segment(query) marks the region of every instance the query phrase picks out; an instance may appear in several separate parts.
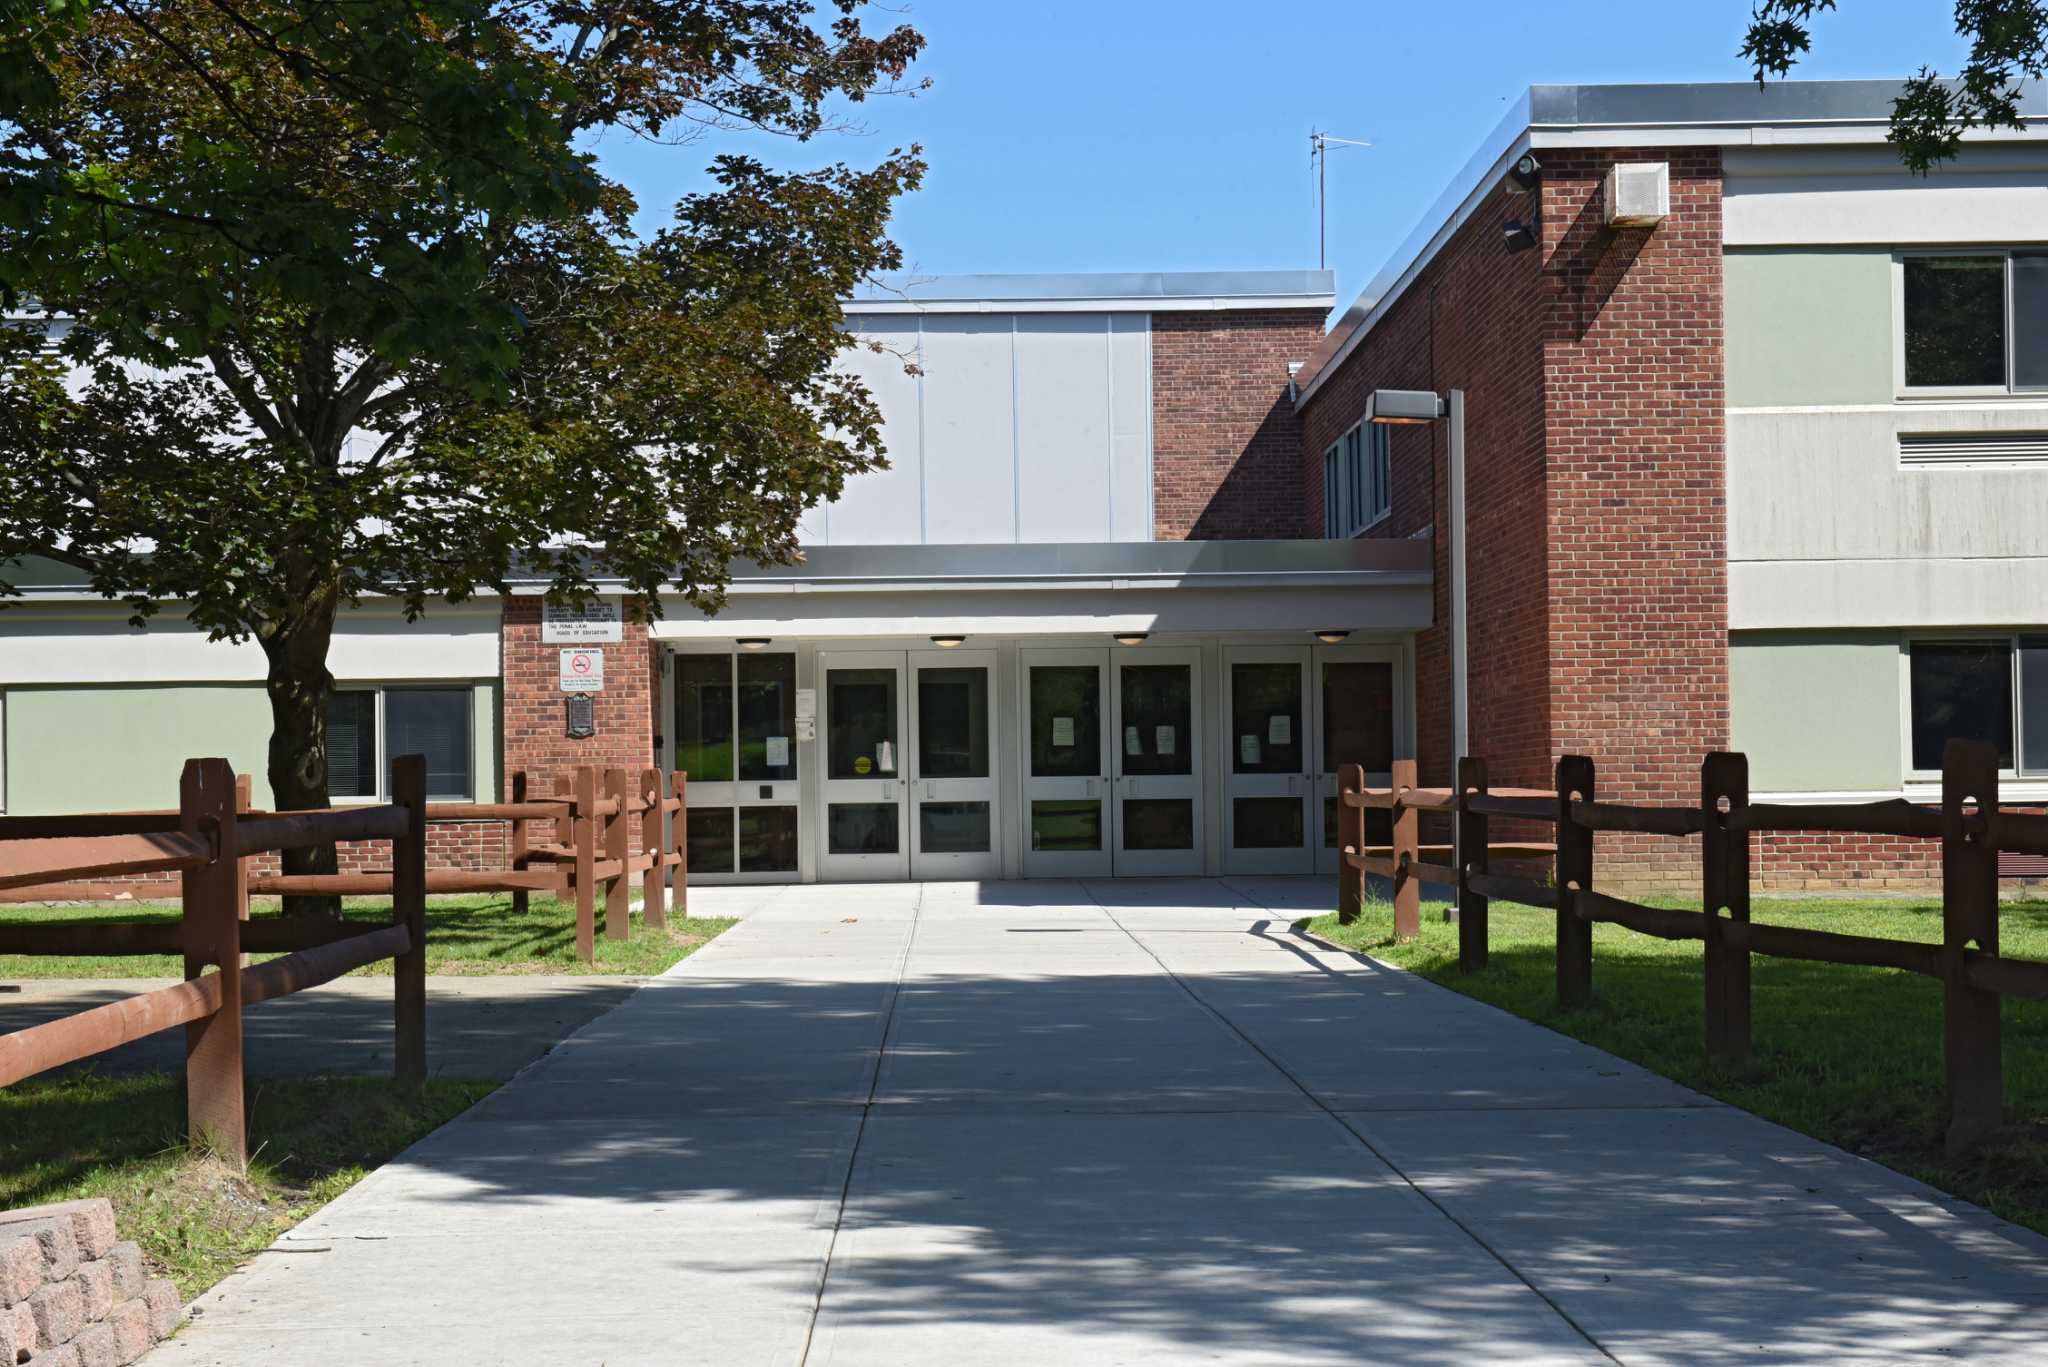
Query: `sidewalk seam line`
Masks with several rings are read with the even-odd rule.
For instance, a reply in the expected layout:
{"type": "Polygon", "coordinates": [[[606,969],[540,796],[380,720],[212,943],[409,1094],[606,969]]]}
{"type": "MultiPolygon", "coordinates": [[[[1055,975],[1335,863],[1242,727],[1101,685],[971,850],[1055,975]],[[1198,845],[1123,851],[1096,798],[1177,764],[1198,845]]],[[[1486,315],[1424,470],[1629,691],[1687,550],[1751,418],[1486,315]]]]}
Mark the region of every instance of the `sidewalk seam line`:
{"type": "Polygon", "coordinates": [[[862,1108],[848,1157],[831,1233],[819,1273],[816,1293],[797,1366],[805,1367],[809,1360],[829,1283],[839,1238],[843,1229],[852,1186],[867,1125],[876,1108],[880,1077],[894,1024],[902,987],[921,917],[926,885],[920,881],[909,933],[900,954],[885,1011],[867,1098],[862,1108]]]}
{"type": "Polygon", "coordinates": [[[1481,1235],[1438,1200],[1339,1112],[1331,1107],[1284,1064],[1227,1015],[1200,994],[1118,918],[1084,883],[1084,888],[1109,919],[1201,1009],[1209,1014],[1278,1072],[1307,1099],[1396,1175],[1400,1180],[1534,1294],[1590,1346],[1610,1361],[1620,1365],[1620,1359],[1481,1235]]]}

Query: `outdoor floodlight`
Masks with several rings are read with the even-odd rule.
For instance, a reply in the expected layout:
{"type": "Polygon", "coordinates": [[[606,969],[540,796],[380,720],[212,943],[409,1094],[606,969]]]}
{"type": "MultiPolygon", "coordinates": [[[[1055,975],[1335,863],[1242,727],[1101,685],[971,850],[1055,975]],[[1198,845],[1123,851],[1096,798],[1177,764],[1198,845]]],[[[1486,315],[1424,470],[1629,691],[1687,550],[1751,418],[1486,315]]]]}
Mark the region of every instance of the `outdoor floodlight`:
{"type": "Polygon", "coordinates": [[[1506,186],[1513,193],[1527,193],[1536,189],[1541,182],[1542,166],[1532,154],[1524,153],[1510,168],[1503,179],[1506,186]]]}
{"type": "Polygon", "coordinates": [[[1504,238],[1507,249],[1511,254],[1534,248],[1538,243],[1536,225],[1532,222],[1526,224],[1519,220],[1509,220],[1504,227],[1504,238]]]}
{"type": "Polygon", "coordinates": [[[1372,392],[1367,401],[1365,420],[1372,423],[1387,425],[1423,424],[1435,421],[1444,416],[1446,410],[1443,398],[1433,391],[1379,389],[1372,392]]]}

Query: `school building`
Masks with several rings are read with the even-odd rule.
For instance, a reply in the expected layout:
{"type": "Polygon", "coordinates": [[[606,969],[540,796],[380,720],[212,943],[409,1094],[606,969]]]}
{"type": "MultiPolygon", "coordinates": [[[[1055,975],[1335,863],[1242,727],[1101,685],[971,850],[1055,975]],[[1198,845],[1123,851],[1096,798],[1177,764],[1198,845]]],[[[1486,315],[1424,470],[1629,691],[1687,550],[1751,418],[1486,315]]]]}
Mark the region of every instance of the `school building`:
{"type": "MultiPolygon", "coordinates": [[[[1335,770],[1416,756],[1425,782],[1447,782],[1456,753],[1485,755],[1497,783],[1542,784],[1558,752],[1593,755],[1604,797],[1693,801],[1705,750],[1747,750],[1757,796],[1932,797],[1941,743],[1958,734],[2000,743],[2012,800],[2048,798],[2048,96],[2029,88],[2027,129],[1974,132],[1957,162],[1919,179],[1885,142],[1893,82],[1531,87],[1364,294],[1335,319],[1331,276],[1310,271],[960,277],[911,282],[847,301],[847,327],[881,347],[847,354],[881,403],[891,462],[806,518],[801,565],[735,565],[728,609],[711,619],[675,603],[649,623],[609,599],[585,615],[547,608],[534,584],[411,624],[380,604],[350,614],[334,646],[333,773],[337,798],[376,798],[389,754],[426,751],[439,797],[501,793],[511,772],[586,763],[688,769],[692,878],[751,881],[1333,872],[1335,770]]],[[[57,566],[31,565],[23,601],[0,611],[0,804],[13,813],[167,805],[184,756],[218,752],[260,777],[269,721],[257,648],[210,644],[167,612],[144,633],[57,566]]],[[[1784,886],[1931,879],[1930,854],[1864,837],[1807,836],[1760,847],[1759,880],[1784,886]]],[[[1690,877],[1649,842],[1615,843],[1602,883],[1690,877]]],[[[496,858],[484,828],[449,857],[496,858]]]]}

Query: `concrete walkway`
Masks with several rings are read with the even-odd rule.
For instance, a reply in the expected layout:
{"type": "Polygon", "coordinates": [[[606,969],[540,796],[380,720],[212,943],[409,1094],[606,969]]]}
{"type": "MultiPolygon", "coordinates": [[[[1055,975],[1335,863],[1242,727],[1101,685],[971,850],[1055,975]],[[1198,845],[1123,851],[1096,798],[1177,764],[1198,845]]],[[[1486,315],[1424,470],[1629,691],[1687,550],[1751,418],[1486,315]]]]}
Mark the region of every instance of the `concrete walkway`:
{"type": "Polygon", "coordinates": [[[2048,1242],[1602,1054],[1391,969],[1304,944],[1287,924],[1329,901],[1324,882],[1180,881],[699,890],[695,910],[750,912],[744,923],[574,1036],[477,1108],[370,1177],[202,1300],[198,1322],[150,1361],[161,1364],[830,1364],[1084,1364],[2048,1362],[2048,1242]]]}

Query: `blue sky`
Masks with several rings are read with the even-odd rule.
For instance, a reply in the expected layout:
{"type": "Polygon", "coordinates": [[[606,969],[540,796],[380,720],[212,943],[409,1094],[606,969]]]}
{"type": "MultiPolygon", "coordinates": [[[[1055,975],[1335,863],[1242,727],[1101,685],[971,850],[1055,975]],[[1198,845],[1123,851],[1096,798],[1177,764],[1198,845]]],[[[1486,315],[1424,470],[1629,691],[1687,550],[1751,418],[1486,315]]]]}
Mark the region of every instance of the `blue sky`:
{"type": "MultiPolygon", "coordinates": [[[[885,98],[848,111],[864,128],[799,145],[755,139],[747,145],[781,166],[875,161],[899,144],[922,143],[931,168],[923,189],[902,204],[895,232],[917,273],[1300,268],[1317,264],[1307,138],[1312,126],[1376,145],[1333,153],[1330,171],[1330,253],[1341,305],[1366,284],[1524,87],[1539,83],[1740,80],[1748,73],[1735,55],[1748,21],[1749,0],[1436,0],[1431,3],[1223,3],[1219,0],[1032,0],[914,0],[870,8],[867,23],[912,22],[930,41],[920,72],[933,88],[913,98],[885,98]]],[[[1947,0],[1851,0],[1816,22],[1815,52],[1799,70],[1807,78],[1899,77],[1926,63],[1952,74],[1962,54],[1947,0]]],[[[659,226],[677,195],[697,185],[714,143],[668,148],[608,142],[600,156],[641,198],[643,227],[659,226]]]]}

